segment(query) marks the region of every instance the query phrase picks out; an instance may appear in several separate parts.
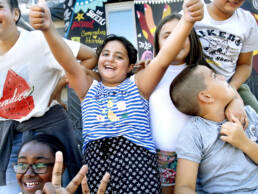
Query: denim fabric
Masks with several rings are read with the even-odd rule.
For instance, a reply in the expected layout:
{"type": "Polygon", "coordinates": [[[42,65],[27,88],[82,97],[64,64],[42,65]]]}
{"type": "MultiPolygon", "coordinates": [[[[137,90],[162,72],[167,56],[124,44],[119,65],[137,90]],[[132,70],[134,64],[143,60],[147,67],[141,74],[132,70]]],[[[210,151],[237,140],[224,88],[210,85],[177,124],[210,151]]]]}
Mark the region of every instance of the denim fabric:
{"type": "Polygon", "coordinates": [[[12,164],[16,162],[17,161],[18,153],[20,147],[22,143],[22,133],[18,132],[17,131],[14,135],[13,140],[13,144],[11,153],[7,169],[6,174],[6,185],[4,186],[0,186],[0,193],[5,193],[7,194],[16,193],[16,194],[20,192],[21,191],[17,181],[16,179],[16,175],[13,169],[12,164]]]}

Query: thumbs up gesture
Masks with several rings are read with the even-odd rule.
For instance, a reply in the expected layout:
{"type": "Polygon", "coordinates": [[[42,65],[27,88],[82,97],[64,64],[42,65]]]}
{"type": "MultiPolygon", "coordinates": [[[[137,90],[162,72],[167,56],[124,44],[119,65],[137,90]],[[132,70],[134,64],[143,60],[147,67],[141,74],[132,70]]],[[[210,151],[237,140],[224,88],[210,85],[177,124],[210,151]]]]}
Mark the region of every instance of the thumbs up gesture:
{"type": "Polygon", "coordinates": [[[51,15],[50,11],[45,1],[46,0],[39,0],[38,4],[35,5],[30,8],[29,19],[31,24],[33,28],[38,30],[45,31],[49,29],[53,24],[52,22],[51,15]]]}

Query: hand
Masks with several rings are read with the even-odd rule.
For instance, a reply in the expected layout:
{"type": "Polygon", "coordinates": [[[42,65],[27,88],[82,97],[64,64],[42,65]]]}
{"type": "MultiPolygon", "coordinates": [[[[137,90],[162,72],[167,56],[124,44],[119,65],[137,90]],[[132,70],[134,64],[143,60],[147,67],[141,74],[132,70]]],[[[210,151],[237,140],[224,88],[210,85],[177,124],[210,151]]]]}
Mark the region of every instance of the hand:
{"type": "Polygon", "coordinates": [[[225,111],[225,114],[228,120],[233,122],[233,117],[237,118],[240,122],[242,125],[244,129],[246,129],[248,125],[248,118],[244,108],[244,103],[243,105],[242,99],[236,98],[235,99],[231,101],[229,105],[227,107],[225,111]]]}
{"type": "Polygon", "coordinates": [[[49,29],[53,24],[52,23],[51,14],[49,9],[45,1],[46,0],[39,0],[39,2],[38,4],[31,7],[29,15],[29,18],[31,26],[35,29],[44,31],[49,29]]]}
{"type": "Polygon", "coordinates": [[[248,141],[248,137],[245,134],[242,125],[238,119],[233,116],[232,118],[232,122],[230,121],[227,122],[222,125],[220,133],[221,134],[220,139],[228,143],[237,148],[242,150],[243,145],[248,141]]]}
{"type": "Polygon", "coordinates": [[[152,61],[150,60],[145,60],[137,62],[134,66],[133,72],[136,73],[142,70],[143,68],[144,70],[147,65],[148,67],[148,64],[152,61]]]}
{"type": "MultiPolygon", "coordinates": [[[[88,172],[88,167],[85,165],[83,165],[79,172],[77,174],[73,179],[68,185],[66,188],[61,187],[61,182],[63,167],[63,159],[62,152],[58,151],[56,154],[55,158],[55,162],[52,174],[52,182],[50,183],[46,183],[42,191],[36,191],[35,194],[72,194],[76,191],[80,184],[81,182],[82,188],[82,193],[85,194],[90,194],[90,191],[88,187],[86,176],[87,170],[88,172]]],[[[109,173],[105,173],[105,174],[102,179],[97,194],[104,194],[106,190],[106,187],[109,181],[109,177],[110,177],[109,173]]]]}
{"type": "Polygon", "coordinates": [[[61,94],[62,90],[66,85],[67,83],[68,85],[68,78],[65,76],[64,76],[60,78],[55,89],[54,90],[51,95],[48,106],[50,106],[50,105],[54,99],[55,100],[57,101],[66,109],[67,109],[66,105],[61,101],[61,94]]]}
{"type": "Polygon", "coordinates": [[[193,22],[200,21],[203,17],[204,12],[203,9],[203,5],[202,0],[185,0],[183,6],[183,10],[184,12],[183,17],[189,22],[193,22]]]}

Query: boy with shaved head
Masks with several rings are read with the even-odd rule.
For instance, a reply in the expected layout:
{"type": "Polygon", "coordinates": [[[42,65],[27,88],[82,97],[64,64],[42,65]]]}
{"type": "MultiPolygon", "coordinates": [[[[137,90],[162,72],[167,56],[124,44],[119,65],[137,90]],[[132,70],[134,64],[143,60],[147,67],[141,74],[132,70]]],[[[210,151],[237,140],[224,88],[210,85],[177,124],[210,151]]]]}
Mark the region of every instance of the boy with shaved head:
{"type": "Polygon", "coordinates": [[[171,99],[176,107],[182,112],[193,116],[182,131],[178,138],[177,147],[178,161],[175,193],[227,193],[242,194],[247,193],[258,194],[258,146],[257,142],[258,134],[258,117],[255,111],[250,107],[245,107],[249,122],[247,129],[244,131],[242,126],[238,119],[234,118],[233,122],[227,121],[225,116],[224,111],[227,106],[233,99],[235,95],[235,91],[226,81],[223,76],[217,74],[205,66],[197,65],[188,67],[178,75],[171,85],[170,90],[171,99]]]}

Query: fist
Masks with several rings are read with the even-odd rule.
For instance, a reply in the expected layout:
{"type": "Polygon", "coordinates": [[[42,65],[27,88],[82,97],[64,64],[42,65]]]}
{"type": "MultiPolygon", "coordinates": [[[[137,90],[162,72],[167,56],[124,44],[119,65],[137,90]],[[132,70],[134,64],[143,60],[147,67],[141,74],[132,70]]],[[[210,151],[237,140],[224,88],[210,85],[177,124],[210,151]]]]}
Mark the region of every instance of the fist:
{"type": "Polygon", "coordinates": [[[203,9],[204,4],[203,6],[202,0],[185,0],[183,6],[184,15],[185,19],[189,22],[193,22],[200,21],[203,17],[204,12],[203,9]]]}
{"type": "Polygon", "coordinates": [[[49,29],[50,28],[52,24],[51,15],[50,11],[45,1],[46,0],[40,0],[37,5],[32,6],[30,9],[29,18],[31,26],[35,29],[44,31],[49,29]]]}

